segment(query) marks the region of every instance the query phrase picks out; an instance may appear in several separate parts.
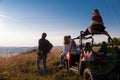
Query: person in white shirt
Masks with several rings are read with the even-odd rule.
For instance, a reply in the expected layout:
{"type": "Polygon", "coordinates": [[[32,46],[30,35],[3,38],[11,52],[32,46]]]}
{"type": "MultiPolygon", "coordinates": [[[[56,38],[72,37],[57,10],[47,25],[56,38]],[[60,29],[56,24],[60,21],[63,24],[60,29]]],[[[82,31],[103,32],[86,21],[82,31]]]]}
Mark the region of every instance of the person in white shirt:
{"type": "Polygon", "coordinates": [[[64,58],[64,56],[66,56],[70,49],[71,45],[70,41],[68,36],[64,36],[64,43],[63,50],[60,56],[60,63],[59,67],[63,66],[64,58]]]}

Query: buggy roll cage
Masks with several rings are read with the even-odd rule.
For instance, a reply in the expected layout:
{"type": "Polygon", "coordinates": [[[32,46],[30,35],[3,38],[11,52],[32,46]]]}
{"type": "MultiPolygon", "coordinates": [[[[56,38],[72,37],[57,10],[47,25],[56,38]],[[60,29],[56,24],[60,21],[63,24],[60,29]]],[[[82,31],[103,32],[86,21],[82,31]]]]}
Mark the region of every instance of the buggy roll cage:
{"type": "Polygon", "coordinates": [[[89,34],[85,34],[85,32],[83,31],[80,32],[80,36],[77,37],[73,39],[79,39],[80,40],[80,49],[82,49],[83,46],[82,41],[83,39],[92,39],[92,45],[93,45],[94,39],[93,37],[94,35],[100,35],[103,34],[106,35],[108,37],[108,42],[110,43],[111,41],[113,44],[112,46],[114,46],[114,43],[110,35],[110,36],[107,31],[99,32],[99,33],[89,33],[89,34]],[[89,36],[88,36],[89,35],[89,36]],[[88,36],[88,37],[87,36],[88,36]]]}

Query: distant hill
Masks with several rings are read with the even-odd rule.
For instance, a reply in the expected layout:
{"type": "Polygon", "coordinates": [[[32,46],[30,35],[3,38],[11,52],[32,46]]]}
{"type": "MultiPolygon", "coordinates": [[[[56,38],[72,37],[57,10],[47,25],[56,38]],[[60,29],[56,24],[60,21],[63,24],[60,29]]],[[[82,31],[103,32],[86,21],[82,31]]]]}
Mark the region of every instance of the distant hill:
{"type": "Polygon", "coordinates": [[[55,46],[51,49],[62,49],[64,47],[62,46],[55,46]]]}
{"type": "Polygon", "coordinates": [[[4,56],[8,55],[17,54],[31,50],[36,49],[36,47],[0,47],[0,56],[4,56]]]}
{"type": "MultiPolygon", "coordinates": [[[[0,47],[0,56],[8,56],[8,55],[21,54],[19,53],[30,51],[34,49],[37,49],[37,47],[0,47]]],[[[61,49],[63,47],[61,46],[55,46],[51,49],[56,49],[54,50],[58,49],[61,49]]]]}

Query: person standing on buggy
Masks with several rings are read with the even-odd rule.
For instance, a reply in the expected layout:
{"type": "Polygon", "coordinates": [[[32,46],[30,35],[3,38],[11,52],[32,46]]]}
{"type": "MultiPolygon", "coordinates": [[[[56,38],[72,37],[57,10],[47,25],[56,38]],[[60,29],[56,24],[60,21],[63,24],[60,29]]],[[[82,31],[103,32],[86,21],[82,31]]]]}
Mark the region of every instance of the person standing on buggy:
{"type": "Polygon", "coordinates": [[[93,14],[92,19],[92,21],[90,25],[86,30],[84,34],[86,35],[94,32],[97,33],[99,31],[101,32],[105,30],[103,29],[105,29],[103,20],[98,9],[94,9],[92,13],[93,14]],[[95,32],[96,30],[97,32],[95,32]]]}

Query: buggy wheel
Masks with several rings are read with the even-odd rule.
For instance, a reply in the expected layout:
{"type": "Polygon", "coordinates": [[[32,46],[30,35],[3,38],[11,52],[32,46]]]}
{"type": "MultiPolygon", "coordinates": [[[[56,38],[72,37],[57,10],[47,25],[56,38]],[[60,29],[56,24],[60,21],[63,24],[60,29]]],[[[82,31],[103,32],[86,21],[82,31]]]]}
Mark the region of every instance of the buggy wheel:
{"type": "Polygon", "coordinates": [[[92,73],[91,72],[87,67],[84,71],[83,76],[83,80],[94,80],[93,77],[92,73]]]}
{"type": "Polygon", "coordinates": [[[120,75],[119,72],[116,76],[116,80],[120,80],[120,75]]]}

